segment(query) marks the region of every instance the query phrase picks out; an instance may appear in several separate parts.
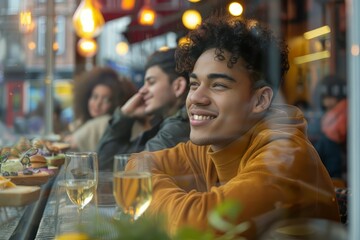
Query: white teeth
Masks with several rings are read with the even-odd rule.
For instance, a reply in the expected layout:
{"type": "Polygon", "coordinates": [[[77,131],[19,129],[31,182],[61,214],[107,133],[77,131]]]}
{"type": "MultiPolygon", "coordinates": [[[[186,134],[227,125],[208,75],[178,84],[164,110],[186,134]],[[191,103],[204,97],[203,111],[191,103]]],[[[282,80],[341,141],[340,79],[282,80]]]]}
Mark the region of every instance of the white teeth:
{"type": "Polygon", "coordinates": [[[193,115],[194,120],[207,120],[214,119],[214,117],[213,116],[209,116],[197,115],[193,115]]]}

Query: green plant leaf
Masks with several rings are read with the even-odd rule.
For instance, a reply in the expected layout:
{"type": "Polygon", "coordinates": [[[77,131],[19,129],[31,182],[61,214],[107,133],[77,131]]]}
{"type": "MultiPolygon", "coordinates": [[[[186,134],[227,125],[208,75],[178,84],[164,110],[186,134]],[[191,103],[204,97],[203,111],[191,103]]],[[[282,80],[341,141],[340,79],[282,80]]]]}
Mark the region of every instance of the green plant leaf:
{"type": "Polygon", "coordinates": [[[209,224],[216,229],[225,232],[229,231],[235,227],[235,223],[234,223],[237,218],[242,210],[241,204],[237,201],[233,200],[227,200],[220,204],[212,211],[210,213],[208,217],[209,224]]]}
{"type": "Polygon", "coordinates": [[[224,217],[225,217],[231,221],[234,221],[238,217],[242,210],[242,206],[238,201],[232,200],[227,200],[220,204],[218,205],[215,210],[218,214],[224,217]]]}
{"type": "Polygon", "coordinates": [[[212,211],[209,215],[208,218],[209,224],[214,228],[222,232],[226,232],[233,228],[234,226],[233,224],[228,222],[229,221],[224,220],[222,216],[217,212],[216,211],[212,211]]]}
{"type": "Polygon", "coordinates": [[[110,217],[106,216],[102,216],[96,213],[90,218],[93,220],[85,224],[82,224],[79,228],[80,231],[88,235],[90,239],[119,240],[159,240],[157,239],[166,240],[170,240],[169,236],[163,227],[162,228],[163,224],[158,221],[154,221],[154,219],[150,219],[143,216],[133,223],[126,220],[127,219],[119,220],[115,220],[110,217]]]}
{"type": "Polygon", "coordinates": [[[134,222],[131,222],[125,217],[120,220],[114,220],[113,217],[100,215],[97,211],[90,217],[91,221],[79,226],[79,230],[89,236],[90,239],[123,240],[207,240],[243,240],[244,238],[238,235],[248,229],[250,225],[249,222],[244,222],[237,225],[236,220],[242,209],[240,203],[236,201],[225,201],[219,205],[209,214],[208,221],[212,229],[204,230],[198,230],[191,227],[184,227],[179,229],[175,236],[170,237],[164,227],[165,225],[162,218],[151,218],[145,215],[134,222]],[[219,236],[215,235],[213,228],[223,233],[223,235],[219,236]]]}
{"type": "Polygon", "coordinates": [[[202,231],[189,227],[184,227],[180,229],[179,230],[173,240],[213,240],[215,239],[214,235],[210,232],[206,232],[202,231]]]}

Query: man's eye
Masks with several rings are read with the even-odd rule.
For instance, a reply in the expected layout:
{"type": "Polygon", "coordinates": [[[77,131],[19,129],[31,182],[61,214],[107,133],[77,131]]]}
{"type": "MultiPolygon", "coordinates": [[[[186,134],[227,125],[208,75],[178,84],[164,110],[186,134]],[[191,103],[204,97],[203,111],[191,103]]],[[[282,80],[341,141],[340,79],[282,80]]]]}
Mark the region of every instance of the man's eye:
{"type": "Polygon", "coordinates": [[[150,84],[150,86],[155,84],[156,82],[156,80],[154,79],[149,79],[147,82],[149,86],[150,84]]]}
{"type": "Polygon", "coordinates": [[[194,88],[198,87],[199,84],[196,82],[190,82],[189,85],[190,89],[194,89],[194,88]]]}
{"type": "Polygon", "coordinates": [[[220,83],[215,83],[211,86],[214,88],[219,89],[226,89],[229,88],[225,85],[220,83]]]}

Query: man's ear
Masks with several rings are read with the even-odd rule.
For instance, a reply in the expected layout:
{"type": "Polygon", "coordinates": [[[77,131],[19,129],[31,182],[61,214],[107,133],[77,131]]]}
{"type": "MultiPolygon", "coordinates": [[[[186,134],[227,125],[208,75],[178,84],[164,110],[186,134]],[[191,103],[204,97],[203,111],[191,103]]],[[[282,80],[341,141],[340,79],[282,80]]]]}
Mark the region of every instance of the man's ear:
{"type": "Polygon", "coordinates": [[[176,97],[178,98],[182,96],[186,90],[187,88],[187,82],[185,78],[183,77],[179,77],[173,81],[172,84],[173,91],[176,97]]]}
{"type": "Polygon", "coordinates": [[[254,95],[255,100],[254,98],[253,112],[256,113],[260,113],[266,110],[270,107],[273,96],[273,91],[270,87],[266,86],[259,89],[257,89],[254,95]]]}

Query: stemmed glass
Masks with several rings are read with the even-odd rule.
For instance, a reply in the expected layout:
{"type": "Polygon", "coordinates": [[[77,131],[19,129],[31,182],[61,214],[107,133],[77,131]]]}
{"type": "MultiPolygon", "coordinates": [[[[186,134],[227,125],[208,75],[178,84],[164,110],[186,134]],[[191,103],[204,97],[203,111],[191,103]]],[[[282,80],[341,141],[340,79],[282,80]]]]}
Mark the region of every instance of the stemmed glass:
{"type": "Polygon", "coordinates": [[[64,183],[66,190],[68,196],[72,203],[76,205],[81,218],[81,214],[83,209],[93,198],[96,191],[98,180],[98,162],[97,153],[93,152],[74,152],[70,153],[65,153],[65,168],[64,183]]]}
{"type": "MultiPolygon", "coordinates": [[[[122,210],[122,213],[129,218],[132,223],[139,218],[143,214],[150,204],[152,197],[152,186],[151,173],[143,167],[137,167],[131,170],[127,171],[120,167],[121,163],[119,161],[118,164],[114,163],[113,191],[114,196],[117,204],[122,210]]],[[[137,161],[144,165],[147,159],[137,159],[137,161]]]]}
{"type": "MultiPolygon", "coordinates": [[[[130,154],[117,154],[114,156],[113,169],[113,173],[126,170],[125,169],[125,167],[128,161],[130,154]]],[[[122,215],[122,213],[121,208],[117,205],[116,204],[115,214],[114,212],[113,218],[116,220],[120,220],[122,215]]],[[[113,194],[114,196],[115,198],[115,194],[113,194]]]]}

